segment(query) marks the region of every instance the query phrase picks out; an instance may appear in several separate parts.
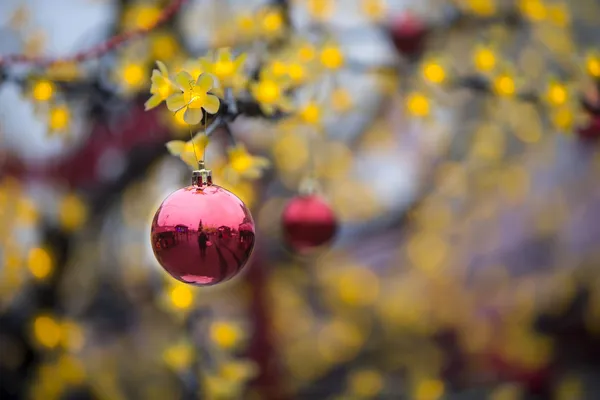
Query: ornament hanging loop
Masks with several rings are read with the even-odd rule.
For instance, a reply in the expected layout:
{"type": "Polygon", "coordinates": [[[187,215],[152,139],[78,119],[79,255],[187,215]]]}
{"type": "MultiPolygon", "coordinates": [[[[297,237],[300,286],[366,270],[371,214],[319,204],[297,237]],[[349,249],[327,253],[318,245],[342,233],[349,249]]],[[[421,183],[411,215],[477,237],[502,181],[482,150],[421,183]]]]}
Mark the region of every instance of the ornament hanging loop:
{"type": "Polygon", "coordinates": [[[208,186],[212,185],[212,171],[205,168],[205,164],[203,160],[198,162],[198,170],[194,170],[192,173],[192,185],[197,187],[201,187],[208,186]]]}

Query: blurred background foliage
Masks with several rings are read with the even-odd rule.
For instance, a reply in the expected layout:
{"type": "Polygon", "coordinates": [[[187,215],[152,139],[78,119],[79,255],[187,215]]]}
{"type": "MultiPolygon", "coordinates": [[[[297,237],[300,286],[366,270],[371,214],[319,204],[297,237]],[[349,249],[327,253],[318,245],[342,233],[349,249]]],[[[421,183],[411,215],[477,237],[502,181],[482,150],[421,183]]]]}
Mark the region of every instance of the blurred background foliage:
{"type": "Polygon", "coordinates": [[[298,0],[292,1],[180,0],[4,0],[0,5],[0,398],[5,399],[527,399],[595,399],[599,397],[600,277],[598,273],[600,233],[600,158],[595,140],[600,137],[600,4],[593,0],[298,0]],[[236,94],[241,115],[211,136],[206,152],[216,183],[234,191],[254,212],[258,242],[251,265],[241,277],[212,288],[195,288],[173,280],[157,266],[149,242],[150,221],[159,203],[171,192],[189,183],[189,128],[182,115],[161,107],[145,112],[155,61],[163,61],[172,73],[198,70],[197,58],[223,46],[248,55],[248,78],[258,89],[236,94]],[[341,225],[335,243],[309,256],[292,255],[281,242],[281,209],[309,179],[316,179],[341,225]],[[277,88],[290,87],[291,112],[265,113],[265,70],[277,88]],[[179,158],[169,154],[165,144],[173,140],[187,141],[179,158]]]}

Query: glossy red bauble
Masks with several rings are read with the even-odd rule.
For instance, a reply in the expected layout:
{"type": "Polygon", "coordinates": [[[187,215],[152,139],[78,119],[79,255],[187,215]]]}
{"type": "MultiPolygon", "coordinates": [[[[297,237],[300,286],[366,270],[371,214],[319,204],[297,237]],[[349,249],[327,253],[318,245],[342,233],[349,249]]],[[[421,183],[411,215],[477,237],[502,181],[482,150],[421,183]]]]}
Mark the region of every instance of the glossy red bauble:
{"type": "Polygon", "coordinates": [[[408,56],[415,56],[420,54],[424,47],[425,41],[428,31],[426,26],[421,19],[407,12],[402,14],[394,20],[392,22],[390,29],[391,37],[395,47],[399,53],[408,56]]]}
{"type": "Polygon", "coordinates": [[[282,218],[282,225],[284,238],[289,246],[293,249],[300,252],[306,251],[325,244],[333,238],[337,229],[337,220],[330,206],[320,197],[316,195],[297,196],[290,200],[283,211],[282,218]]]}
{"type": "Polygon", "coordinates": [[[183,282],[201,286],[213,285],[227,280],[238,274],[247,263],[255,244],[255,227],[251,214],[243,202],[231,192],[216,185],[200,186],[193,185],[176,191],[166,198],[155,214],[152,225],[151,234],[152,247],[155,255],[161,266],[173,277],[183,282]]]}

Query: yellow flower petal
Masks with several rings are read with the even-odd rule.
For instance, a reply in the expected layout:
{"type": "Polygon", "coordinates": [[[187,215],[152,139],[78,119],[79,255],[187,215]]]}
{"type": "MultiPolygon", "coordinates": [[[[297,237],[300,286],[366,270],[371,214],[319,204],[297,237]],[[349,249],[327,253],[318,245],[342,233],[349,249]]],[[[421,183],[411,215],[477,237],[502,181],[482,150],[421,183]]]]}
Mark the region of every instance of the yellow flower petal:
{"type": "Polygon", "coordinates": [[[238,70],[245,64],[247,58],[247,54],[245,53],[241,53],[234,62],[235,69],[238,70]]]}
{"type": "Polygon", "coordinates": [[[194,169],[197,169],[198,165],[198,163],[195,154],[192,152],[186,152],[181,154],[180,158],[188,165],[194,169]]]}
{"type": "Polygon", "coordinates": [[[156,63],[159,69],[161,74],[165,77],[168,77],[168,72],[167,68],[163,62],[157,60],[156,63]]]}
{"type": "Polygon", "coordinates": [[[175,81],[180,88],[182,90],[186,91],[191,89],[194,82],[193,78],[188,72],[184,71],[180,71],[176,76],[175,81]]]}
{"type": "Polygon", "coordinates": [[[196,148],[200,150],[204,150],[208,144],[209,142],[209,137],[203,132],[198,132],[194,137],[192,141],[191,141],[196,148]]]}
{"type": "Polygon", "coordinates": [[[226,47],[218,50],[217,55],[217,61],[219,61],[223,62],[231,60],[232,58],[230,50],[228,47],[226,47]]]}
{"type": "Polygon", "coordinates": [[[202,106],[207,113],[214,114],[218,111],[220,106],[220,102],[218,98],[217,97],[212,95],[208,95],[206,99],[206,103],[202,106]]]}
{"type": "Polygon", "coordinates": [[[171,155],[179,156],[184,151],[186,142],[179,140],[174,140],[166,143],[166,146],[168,150],[171,155]]]}
{"type": "Polygon", "coordinates": [[[162,98],[159,94],[155,94],[149,98],[145,103],[145,110],[147,111],[156,107],[161,103],[163,99],[162,98]]]}
{"type": "Polygon", "coordinates": [[[166,102],[168,110],[175,112],[182,109],[182,108],[186,106],[185,98],[183,94],[181,93],[177,93],[179,94],[175,94],[168,97],[166,102]]]}
{"type": "Polygon", "coordinates": [[[203,114],[201,108],[187,108],[184,114],[184,121],[189,124],[191,125],[195,125],[199,124],[202,119],[203,114]]]}
{"type": "Polygon", "coordinates": [[[208,92],[214,85],[214,78],[210,75],[206,73],[204,73],[199,76],[196,82],[196,85],[200,91],[204,92],[208,92]]]}

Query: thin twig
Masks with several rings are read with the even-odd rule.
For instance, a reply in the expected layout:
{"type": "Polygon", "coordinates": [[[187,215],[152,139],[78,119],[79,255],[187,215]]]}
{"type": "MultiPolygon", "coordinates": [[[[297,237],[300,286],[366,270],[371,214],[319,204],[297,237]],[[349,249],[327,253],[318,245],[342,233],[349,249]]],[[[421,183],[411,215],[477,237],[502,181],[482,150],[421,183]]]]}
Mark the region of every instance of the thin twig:
{"type": "Polygon", "coordinates": [[[145,36],[152,31],[172,18],[187,0],[173,0],[170,5],[165,8],[154,23],[147,27],[135,29],[112,37],[101,43],[93,47],[63,58],[57,58],[37,56],[30,56],[23,54],[14,54],[0,57],[0,67],[4,67],[17,64],[26,64],[45,67],[55,64],[70,63],[80,63],[92,59],[96,59],[134,39],[145,36]]]}

